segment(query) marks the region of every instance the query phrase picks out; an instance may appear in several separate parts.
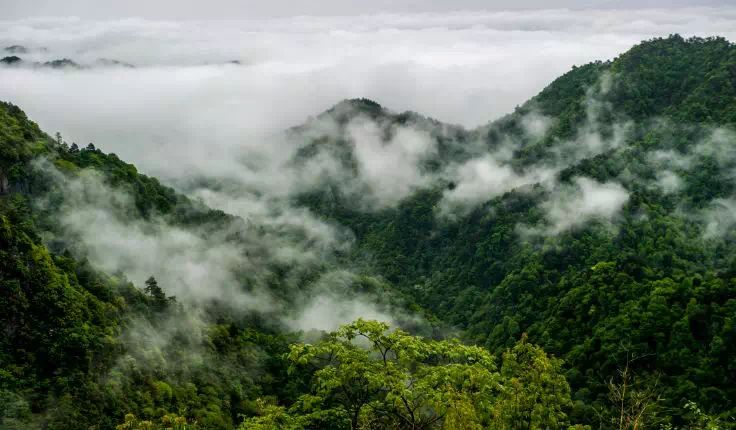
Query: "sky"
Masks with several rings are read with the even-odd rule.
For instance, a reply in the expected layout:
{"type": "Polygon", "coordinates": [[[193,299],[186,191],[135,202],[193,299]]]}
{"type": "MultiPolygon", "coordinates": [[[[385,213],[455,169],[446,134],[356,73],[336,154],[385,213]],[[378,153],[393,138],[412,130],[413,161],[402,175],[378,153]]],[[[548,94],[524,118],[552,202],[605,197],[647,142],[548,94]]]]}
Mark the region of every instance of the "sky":
{"type": "MultiPolygon", "coordinates": [[[[474,0],[413,2],[408,0],[363,2],[337,1],[292,1],[246,2],[230,0],[192,1],[44,1],[0,2],[0,48],[20,44],[30,51],[22,54],[26,66],[0,68],[0,99],[17,104],[48,133],[60,132],[66,141],[84,145],[91,142],[171,184],[196,176],[243,176],[242,160],[279,167],[287,150],[269,139],[274,133],[301,124],[346,98],[367,97],[394,111],[412,111],[468,128],[478,127],[513,111],[573,66],[612,59],[644,40],[679,33],[685,36],[723,36],[736,41],[736,7],[719,0],[672,1],[532,0],[481,2],[474,0]],[[33,67],[32,63],[68,58],[86,68],[58,70],[33,67]],[[136,67],[111,66],[110,60],[122,61],[136,67]]],[[[386,177],[386,170],[400,172],[407,158],[420,158],[409,145],[397,142],[400,151],[370,154],[390,168],[376,169],[376,187],[388,187],[378,179],[386,177]]],[[[495,164],[482,160],[462,173],[472,179],[495,164]]],[[[416,182],[400,178],[396,182],[406,185],[399,198],[416,182]]],[[[252,173],[246,180],[263,182],[263,175],[252,173]]],[[[536,179],[510,177],[503,181],[514,183],[536,179]]],[[[475,187],[460,190],[475,195],[475,187]]]]}
{"type": "Polygon", "coordinates": [[[77,16],[85,18],[104,18],[139,17],[153,19],[224,19],[305,15],[349,15],[386,12],[395,13],[436,12],[460,10],[494,10],[570,8],[664,8],[694,6],[725,6],[732,2],[728,0],[491,0],[379,0],[367,1],[345,0],[277,0],[265,1],[241,0],[158,0],[154,1],[146,0],[70,0],[66,1],[48,0],[0,0],[0,9],[7,20],[34,16],[77,16]]]}

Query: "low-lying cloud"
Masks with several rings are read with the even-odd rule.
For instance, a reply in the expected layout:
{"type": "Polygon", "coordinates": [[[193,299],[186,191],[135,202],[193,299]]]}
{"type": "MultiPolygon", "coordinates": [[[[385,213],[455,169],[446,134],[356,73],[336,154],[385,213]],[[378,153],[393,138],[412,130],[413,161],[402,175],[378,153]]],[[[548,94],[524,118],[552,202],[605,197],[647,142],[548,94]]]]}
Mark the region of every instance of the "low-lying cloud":
{"type": "Polygon", "coordinates": [[[491,153],[487,155],[471,159],[456,168],[452,176],[454,187],[445,193],[439,207],[439,216],[451,218],[495,197],[519,187],[552,179],[557,170],[549,167],[540,167],[532,170],[527,173],[518,173],[508,164],[502,164],[491,153]]]}
{"type": "MultiPolygon", "coordinates": [[[[55,189],[47,196],[51,199],[37,202],[42,208],[60,201],[52,214],[58,225],[51,240],[64,242],[77,257],[88,259],[92,265],[109,273],[122,273],[139,287],[152,274],[166,291],[194,312],[202,305],[217,304],[243,315],[255,313],[271,317],[275,322],[295,330],[331,330],[362,316],[394,322],[394,311],[383,299],[367,293],[357,294],[350,287],[359,277],[343,269],[335,270],[334,253],[348,250],[351,245],[351,236],[328,224],[319,221],[303,209],[282,207],[279,215],[266,212],[244,212],[233,206],[233,213],[246,215],[244,223],[239,219],[200,228],[180,226],[161,216],[144,219],[139,216],[132,197],[124,191],[107,185],[103,177],[92,171],[83,171],[71,177],[58,171],[47,161],[39,161],[35,167],[48,176],[55,189]],[[326,272],[314,282],[312,274],[326,272]],[[278,292],[271,285],[276,279],[279,283],[278,292]]],[[[241,197],[235,205],[247,205],[248,201],[241,197]]],[[[258,206],[258,200],[249,200],[251,204],[258,206]]],[[[221,197],[212,195],[211,202],[221,197]]]]}
{"type": "MultiPolygon", "coordinates": [[[[171,184],[187,183],[191,178],[232,179],[239,188],[259,196],[284,196],[329,177],[344,179],[344,172],[328,157],[300,170],[297,178],[283,169],[293,154],[293,146],[274,136],[285,128],[299,123],[348,97],[370,97],[396,111],[411,110],[472,128],[509,112],[575,64],[614,57],[642,39],[678,32],[684,35],[722,35],[736,39],[736,8],[698,8],[694,9],[489,11],[278,18],[228,21],[154,21],[135,19],[98,21],[75,18],[39,18],[1,22],[0,44],[26,46],[30,52],[21,55],[35,62],[67,57],[82,64],[93,64],[101,58],[131,63],[137,67],[97,67],[81,70],[0,68],[0,98],[18,104],[48,132],[60,131],[67,141],[85,145],[90,141],[171,184]]],[[[371,123],[355,126],[352,133],[364,143],[357,146],[361,174],[376,207],[390,205],[429,181],[425,173],[413,166],[435,147],[422,130],[402,129],[388,144],[371,136],[371,123]]],[[[450,179],[460,181],[456,191],[449,193],[444,206],[453,207],[458,202],[472,202],[547,175],[543,172],[513,173],[502,165],[509,154],[497,153],[458,167],[450,179]]],[[[558,145],[558,158],[599,153],[617,139],[602,140],[595,128],[566,145],[558,145]]],[[[538,115],[528,115],[522,124],[529,136],[541,136],[554,120],[538,115]]],[[[592,116],[599,106],[587,106],[592,116]]]]}
{"type": "Polygon", "coordinates": [[[704,237],[710,239],[722,238],[724,234],[736,226],[736,197],[724,199],[717,199],[710,203],[709,207],[705,209],[702,216],[705,224],[704,237]]]}
{"type": "Polygon", "coordinates": [[[430,178],[422,173],[419,168],[420,162],[436,155],[435,141],[427,133],[420,130],[408,127],[398,127],[393,130],[393,136],[386,140],[382,129],[372,121],[359,119],[351,123],[348,127],[348,133],[354,145],[354,153],[358,163],[359,172],[376,198],[379,206],[394,205],[417,189],[429,182],[430,178]]]}
{"type": "MultiPolygon", "coordinates": [[[[246,269],[252,276],[255,269],[263,270],[248,254],[248,246],[227,240],[230,226],[224,225],[218,233],[208,235],[173,225],[161,218],[143,220],[137,214],[133,199],[129,194],[106,185],[102,177],[94,172],[85,171],[75,178],[68,178],[47,162],[40,162],[37,168],[49,175],[63,199],[61,205],[54,213],[62,239],[73,246],[79,257],[85,257],[96,267],[110,273],[122,272],[140,287],[149,276],[154,275],[167,293],[178,297],[186,303],[218,301],[248,311],[271,311],[274,305],[264,288],[246,292],[236,274],[246,269]]],[[[254,234],[250,239],[256,241],[254,234]]]]}
{"type": "Polygon", "coordinates": [[[231,155],[228,149],[259,141],[263,134],[294,125],[345,98],[368,97],[398,111],[411,109],[447,122],[474,127],[509,112],[575,64],[610,59],[644,39],[678,32],[684,35],[722,35],[734,39],[736,14],[732,8],[662,10],[534,10],[510,12],[487,11],[373,15],[334,17],[300,17],[234,21],[168,22],[137,19],[94,21],[71,18],[54,18],[5,21],[0,26],[0,42],[6,46],[19,44],[32,48],[46,47],[28,54],[30,61],[69,58],[83,64],[91,64],[103,57],[137,65],[136,70],[122,67],[84,70],[32,70],[0,69],[0,98],[19,104],[48,131],[61,131],[67,140],[85,144],[90,141],[139,165],[146,172],[161,177],[177,177],[194,167],[207,171],[231,155]]]}
{"type": "Polygon", "coordinates": [[[575,179],[573,184],[560,186],[552,192],[550,198],[543,203],[542,207],[546,210],[548,220],[550,224],[548,231],[554,234],[579,226],[588,221],[595,218],[610,220],[618,213],[629,198],[629,192],[617,182],[609,182],[601,183],[587,178],[581,177],[575,179]]]}

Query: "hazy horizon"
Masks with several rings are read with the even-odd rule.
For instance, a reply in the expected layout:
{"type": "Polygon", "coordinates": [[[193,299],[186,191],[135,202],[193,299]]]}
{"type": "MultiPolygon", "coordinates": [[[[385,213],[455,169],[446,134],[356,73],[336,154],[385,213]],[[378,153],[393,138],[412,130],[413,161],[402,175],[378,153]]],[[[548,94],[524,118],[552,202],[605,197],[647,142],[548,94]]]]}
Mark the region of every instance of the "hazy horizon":
{"type": "Polygon", "coordinates": [[[419,2],[415,0],[380,0],[369,2],[328,0],[317,3],[306,0],[281,0],[266,2],[230,0],[192,1],[159,0],[155,2],[139,0],[130,0],[125,2],[82,0],[59,2],[43,0],[16,1],[0,0],[0,8],[4,11],[5,19],[56,16],[75,16],[83,18],[100,19],[135,17],[153,19],[175,20],[180,19],[234,19],[293,16],[326,16],[389,13],[443,12],[466,10],[484,10],[488,11],[550,9],[568,8],[573,9],[592,9],[663,8],[703,6],[727,6],[731,4],[728,0],[517,0],[501,0],[490,2],[479,0],[435,0],[419,2]]]}

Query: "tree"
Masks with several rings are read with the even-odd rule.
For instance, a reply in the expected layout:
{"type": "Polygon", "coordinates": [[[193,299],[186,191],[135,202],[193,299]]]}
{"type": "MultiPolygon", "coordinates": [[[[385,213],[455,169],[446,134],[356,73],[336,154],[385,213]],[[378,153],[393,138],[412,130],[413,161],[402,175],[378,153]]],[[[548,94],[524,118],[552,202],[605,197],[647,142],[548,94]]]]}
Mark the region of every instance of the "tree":
{"type": "Polygon", "coordinates": [[[617,372],[617,377],[611,377],[608,382],[609,393],[608,398],[612,407],[604,409],[600,415],[601,421],[619,430],[637,430],[654,427],[664,421],[658,415],[661,405],[662,398],[658,387],[659,377],[654,377],[652,381],[643,379],[634,374],[631,364],[641,357],[631,356],[627,350],[625,364],[617,372]],[[607,412],[609,416],[604,418],[607,412]]]}
{"type": "Polygon", "coordinates": [[[196,423],[189,423],[186,418],[172,414],[164,415],[161,419],[159,424],[148,420],[138,420],[134,414],[127,414],[124,419],[124,423],[116,426],[116,430],[196,430],[198,427],[196,423]]]}
{"type": "Polygon", "coordinates": [[[158,284],[155,278],[152,276],[145,281],[145,293],[149,295],[152,300],[152,304],[154,308],[158,311],[162,311],[168,306],[169,300],[166,296],[162,288],[158,284]]]}
{"type": "Polygon", "coordinates": [[[390,330],[388,325],[382,322],[358,320],[341,328],[314,345],[298,344],[292,345],[288,358],[292,364],[289,372],[296,376],[307,374],[310,389],[287,409],[271,406],[263,408],[259,417],[245,420],[242,429],[256,429],[260,425],[280,420],[295,428],[313,427],[343,429],[401,428],[412,429],[482,429],[495,424],[501,428],[520,417],[530,417],[528,428],[564,427],[567,420],[563,410],[570,405],[569,388],[559,372],[559,360],[549,359],[539,348],[522,341],[505,359],[508,363],[502,373],[498,372],[491,354],[481,347],[464,345],[456,340],[432,340],[410,335],[400,329],[390,330]],[[524,394],[522,401],[514,401],[521,390],[524,394]]]}
{"type": "Polygon", "coordinates": [[[565,410],[572,406],[570,398],[570,389],[567,382],[561,372],[562,361],[549,356],[539,347],[529,343],[525,333],[519,342],[512,348],[504,353],[501,369],[501,376],[504,382],[504,389],[498,397],[496,404],[495,424],[497,428],[521,428],[534,429],[563,428],[567,421],[565,410]]]}
{"type": "Polygon", "coordinates": [[[254,417],[246,421],[241,427],[242,429],[255,430],[270,430],[274,429],[285,430],[299,430],[304,428],[308,421],[304,418],[300,417],[296,417],[287,412],[286,408],[274,404],[262,399],[257,399],[257,406],[261,413],[260,416],[254,417]]]}

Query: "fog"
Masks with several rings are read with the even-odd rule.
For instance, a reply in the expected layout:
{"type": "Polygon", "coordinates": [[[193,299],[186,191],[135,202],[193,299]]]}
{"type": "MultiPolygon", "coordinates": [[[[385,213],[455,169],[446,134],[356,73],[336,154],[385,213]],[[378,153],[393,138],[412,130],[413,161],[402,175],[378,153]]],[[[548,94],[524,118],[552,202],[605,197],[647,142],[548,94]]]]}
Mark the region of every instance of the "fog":
{"type": "Polygon", "coordinates": [[[685,35],[721,35],[734,38],[734,9],[634,10],[551,10],[392,14],[334,17],[300,17],[230,21],[171,22],[136,19],[93,21],[74,18],[41,18],[1,22],[0,41],[6,46],[18,44],[31,48],[48,47],[48,51],[29,54],[33,59],[69,58],[83,65],[103,57],[137,65],[137,69],[65,71],[2,71],[0,97],[21,104],[45,129],[61,131],[71,141],[94,141],[150,170],[160,166],[145,163],[148,152],[132,148],[173,145],[241,144],[255,134],[294,125],[347,97],[369,97],[395,110],[414,110],[447,122],[475,127],[510,111],[575,64],[610,59],[643,39],[679,32],[685,35]],[[225,64],[237,60],[242,66],[225,64]]]}
{"type": "MultiPolygon", "coordinates": [[[[60,131],[67,143],[95,144],[204,203],[242,218],[245,226],[266,229],[250,243],[234,245],[221,236],[205,236],[156,219],[138,223],[124,218],[130,197],[105,188],[94,176],[70,182],[58,178],[68,196],[59,221],[79,241],[96,266],[108,271],[122,270],[138,284],[153,273],[173,293],[194,301],[221,298],[246,311],[278,310],[281,303],[261,288],[271,263],[291,265],[295,271],[312,269],[333,254],[353,247],[351,234],[290,203],[292,196],[331,180],[349,192],[362,210],[378,210],[393,206],[419,188],[449,180],[456,186],[444,193],[437,215],[450,218],[517,187],[542,182],[549,198],[541,204],[549,223],[543,234],[558,234],[595,218],[613,221],[630,196],[620,182],[599,182],[580,177],[565,185],[555,182],[556,173],[578,160],[620,147],[631,124],[619,123],[604,135],[597,126],[598,111],[607,107],[597,101],[596,92],[606,92],[608,76],[589,93],[586,106],[588,121],[574,138],[558,144],[545,162],[520,171],[508,164],[514,141],[430,173],[421,164],[438,151],[433,129],[419,122],[391,126],[360,115],[344,125],[317,115],[346,98],[363,97],[373,99],[395,112],[410,110],[470,129],[509,113],[575,64],[610,59],[644,39],[678,32],[684,35],[722,35],[736,40],[736,8],[579,10],[473,11],[239,19],[224,21],[158,21],[143,19],[94,20],[77,18],[35,18],[1,22],[0,44],[28,47],[23,66],[0,67],[0,98],[18,105],[47,132],[60,131]],[[307,122],[306,134],[340,136],[352,147],[356,165],[347,169],[335,155],[322,152],[295,167],[294,156],[305,145],[280,134],[281,130],[307,122]],[[83,67],[52,69],[30,64],[67,57],[83,67]],[[242,270],[249,271],[251,290],[242,290],[242,270]],[[100,58],[134,65],[100,64],[100,58]]],[[[340,267],[313,285],[301,285],[298,275],[288,281],[303,292],[301,309],[281,321],[288,327],[328,329],[361,315],[393,320],[392,312],[374,304],[371,297],[344,295],[357,275],[340,267]]],[[[533,112],[521,119],[525,134],[532,139],[540,139],[555,120],[533,112]]],[[[656,179],[665,192],[676,192],[679,185],[675,164],[656,179]]],[[[710,225],[729,224],[730,200],[710,212],[710,225]]],[[[686,163],[688,157],[662,152],[657,156],[686,163]]]]}
{"type": "Polygon", "coordinates": [[[586,178],[577,178],[573,185],[561,187],[555,190],[552,197],[543,206],[548,213],[548,217],[551,223],[550,229],[551,233],[557,233],[582,224],[592,218],[599,217],[608,220],[618,213],[629,198],[628,192],[619,184],[615,182],[600,183],[586,178]]]}
{"type": "MultiPolygon", "coordinates": [[[[51,200],[63,196],[59,207],[51,208],[58,225],[46,240],[62,239],[77,258],[87,259],[96,267],[108,273],[121,273],[141,289],[148,276],[154,276],[167,294],[173,296],[189,310],[187,324],[201,323],[202,314],[196,310],[202,305],[217,304],[241,315],[258,314],[271,318],[274,323],[295,330],[330,330],[361,317],[393,322],[397,320],[387,298],[353,291],[352,285],[360,281],[359,276],[336,266],[333,253],[351,247],[352,235],[318,220],[303,210],[283,206],[277,215],[251,213],[246,224],[237,219],[214,226],[188,227],[174,223],[162,216],[145,219],[139,216],[132,196],[107,184],[102,176],[92,171],[83,171],[78,177],[71,177],[59,171],[49,162],[40,159],[35,165],[36,170],[49,178],[55,190],[48,194],[51,200]],[[272,281],[279,279],[279,291],[272,291],[272,281]],[[310,273],[322,273],[316,280],[310,281],[310,273]],[[233,240],[233,234],[239,234],[237,240],[233,240]]],[[[42,210],[52,204],[50,200],[42,199],[34,203],[42,210]]],[[[240,202],[257,202],[241,197],[240,202]]],[[[407,320],[415,317],[404,315],[400,319],[407,320]]]]}
{"type": "MultiPolygon", "coordinates": [[[[23,59],[38,61],[65,58],[93,66],[100,57],[133,64],[137,68],[96,66],[80,70],[66,69],[0,68],[0,98],[19,105],[48,132],[60,131],[66,140],[83,145],[90,142],[135,164],[144,172],[171,182],[197,174],[205,176],[244,175],[241,161],[278,166],[286,151],[270,138],[276,132],[300,123],[346,98],[363,97],[373,99],[394,111],[413,110],[446,122],[475,127],[507,113],[575,64],[612,58],[643,39],[679,32],[685,35],[721,35],[736,39],[736,8],[688,8],[667,10],[551,10],[402,13],[350,16],[295,17],[225,21],[158,21],[130,19],[100,21],[75,18],[38,18],[1,22],[0,45],[23,45],[31,51],[23,59]]],[[[259,175],[246,181],[271,182],[279,177],[259,175]]],[[[529,127],[544,127],[544,121],[531,121],[529,127]]]]}

